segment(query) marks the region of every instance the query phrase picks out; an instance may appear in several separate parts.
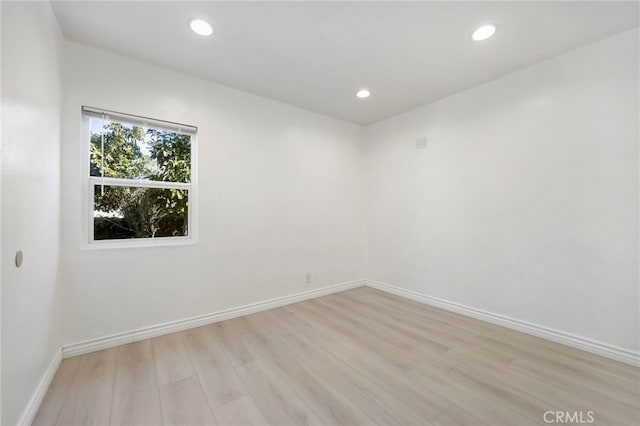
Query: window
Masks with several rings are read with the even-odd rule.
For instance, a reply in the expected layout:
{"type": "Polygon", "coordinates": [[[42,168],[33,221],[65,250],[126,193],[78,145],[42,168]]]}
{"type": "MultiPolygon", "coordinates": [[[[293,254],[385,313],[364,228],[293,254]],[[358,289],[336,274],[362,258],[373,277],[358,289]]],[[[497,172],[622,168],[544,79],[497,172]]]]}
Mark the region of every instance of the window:
{"type": "Polygon", "coordinates": [[[88,242],[97,246],[117,242],[129,245],[188,242],[193,240],[194,228],[194,150],[196,131],[195,127],[83,107],[83,120],[85,128],[85,141],[88,147],[88,215],[89,219],[88,242]]]}

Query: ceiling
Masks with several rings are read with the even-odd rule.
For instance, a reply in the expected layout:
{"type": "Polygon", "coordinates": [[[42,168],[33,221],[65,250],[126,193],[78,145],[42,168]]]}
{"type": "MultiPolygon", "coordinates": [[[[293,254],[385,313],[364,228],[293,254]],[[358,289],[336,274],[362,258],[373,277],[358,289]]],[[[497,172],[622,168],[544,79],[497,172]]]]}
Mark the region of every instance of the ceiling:
{"type": "Polygon", "coordinates": [[[52,1],[55,14],[67,39],[165,67],[357,124],[367,125],[455,93],[575,48],[638,26],[639,2],[283,2],[52,1]],[[189,31],[188,19],[200,16],[211,21],[216,29],[215,37],[203,38],[189,31]],[[477,26],[491,22],[500,27],[494,37],[482,42],[471,41],[470,34],[477,26]],[[369,88],[373,94],[367,99],[358,99],[353,95],[361,87],[369,88]]]}

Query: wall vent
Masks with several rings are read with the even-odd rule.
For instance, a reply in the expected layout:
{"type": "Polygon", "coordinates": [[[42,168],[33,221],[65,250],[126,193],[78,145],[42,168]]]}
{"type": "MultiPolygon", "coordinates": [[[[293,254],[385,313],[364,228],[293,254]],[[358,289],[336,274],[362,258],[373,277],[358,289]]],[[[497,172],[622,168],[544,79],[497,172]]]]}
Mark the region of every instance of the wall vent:
{"type": "Polygon", "coordinates": [[[426,148],[427,144],[427,140],[426,136],[422,136],[415,139],[415,149],[422,149],[426,148]]]}

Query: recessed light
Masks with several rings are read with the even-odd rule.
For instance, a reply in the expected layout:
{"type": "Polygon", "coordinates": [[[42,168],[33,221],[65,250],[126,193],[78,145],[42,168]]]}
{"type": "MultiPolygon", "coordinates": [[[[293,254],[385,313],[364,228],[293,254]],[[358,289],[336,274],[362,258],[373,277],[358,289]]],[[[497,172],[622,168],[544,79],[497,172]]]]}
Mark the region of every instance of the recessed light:
{"type": "Polygon", "coordinates": [[[475,41],[480,41],[485,40],[493,36],[498,28],[492,24],[488,24],[479,27],[472,33],[471,38],[475,41]]]}
{"type": "Polygon", "coordinates": [[[203,36],[211,36],[214,31],[212,24],[207,21],[203,19],[198,18],[194,18],[189,21],[190,28],[197,34],[203,36]]]}
{"type": "Polygon", "coordinates": [[[367,89],[361,89],[357,91],[355,95],[359,98],[368,98],[371,94],[369,90],[367,89]]]}

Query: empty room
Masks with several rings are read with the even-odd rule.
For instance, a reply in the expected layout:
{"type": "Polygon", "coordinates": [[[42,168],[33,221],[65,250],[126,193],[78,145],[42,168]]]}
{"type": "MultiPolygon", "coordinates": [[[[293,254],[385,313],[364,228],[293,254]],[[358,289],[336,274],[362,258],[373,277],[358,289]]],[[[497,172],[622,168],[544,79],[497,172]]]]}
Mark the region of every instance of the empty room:
{"type": "Polygon", "coordinates": [[[1,1],[0,153],[1,157],[0,420],[1,426],[161,425],[276,426],[414,426],[640,425],[640,1],[315,1],[1,1]]]}

